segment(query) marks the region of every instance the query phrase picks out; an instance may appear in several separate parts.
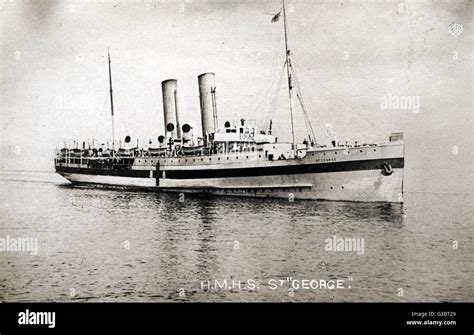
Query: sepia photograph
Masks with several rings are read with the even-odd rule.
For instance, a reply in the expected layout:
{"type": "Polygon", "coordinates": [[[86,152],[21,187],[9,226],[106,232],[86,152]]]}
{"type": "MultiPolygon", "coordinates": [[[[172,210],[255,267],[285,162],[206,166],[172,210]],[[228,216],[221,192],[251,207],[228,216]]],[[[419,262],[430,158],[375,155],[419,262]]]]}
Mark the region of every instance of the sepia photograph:
{"type": "Polygon", "coordinates": [[[7,316],[0,320],[0,329],[47,330],[68,322],[57,306],[80,309],[81,314],[101,311],[96,302],[127,309],[171,308],[198,303],[216,309],[262,303],[310,308],[381,308],[410,306],[409,313],[399,314],[395,325],[406,329],[454,331],[466,323],[456,306],[471,306],[474,301],[473,50],[473,1],[465,0],[0,0],[0,306],[7,316]]]}

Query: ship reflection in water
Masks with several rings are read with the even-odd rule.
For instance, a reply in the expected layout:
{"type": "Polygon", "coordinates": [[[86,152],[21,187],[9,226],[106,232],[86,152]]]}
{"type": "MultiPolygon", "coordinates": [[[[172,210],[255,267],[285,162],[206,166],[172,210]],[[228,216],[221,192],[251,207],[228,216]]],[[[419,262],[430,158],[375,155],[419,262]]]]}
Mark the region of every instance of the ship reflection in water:
{"type": "Polygon", "coordinates": [[[0,299],[4,301],[456,301],[473,299],[471,275],[473,266],[468,256],[473,254],[473,243],[467,218],[471,216],[472,196],[435,195],[406,195],[406,204],[303,201],[192,196],[186,195],[127,192],[64,186],[54,182],[36,182],[13,173],[0,175],[1,202],[2,208],[0,238],[37,238],[38,255],[17,251],[0,251],[0,299]],[[284,280],[288,277],[301,281],[314,282],[344,280],[346,288],[333,290],[311,287],[295,290],[285,284],[274,289],[268,282],[284,280]]]}

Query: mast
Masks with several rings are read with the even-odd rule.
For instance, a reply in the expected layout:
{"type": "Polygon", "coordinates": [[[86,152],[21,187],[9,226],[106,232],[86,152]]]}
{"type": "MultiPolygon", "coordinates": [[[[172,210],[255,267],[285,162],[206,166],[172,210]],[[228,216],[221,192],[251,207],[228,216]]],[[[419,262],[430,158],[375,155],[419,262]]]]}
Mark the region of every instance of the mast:
{"type": "Polygon", "coordinates": [[[110,91],[109,89],[110,95],[111,110],[112,126],[112,150],[114,153],[115,147],[115,129],[114,114],[113,95],[112,83],[111,66],[110,52],[108,48],[108,61],[109,79],[109,83],[110,91]]]}
{"type": "Polygon", "coordinates": [[[290,51],[288,45],[287,19],[286,15],[285,0],[282,0],[283,4],[284,31],[285,37],[286,64],[288,81],[289,103],[289,108],[291,119],[292,141],[293,149],[297,148],[296,147],[294,127],[293,106],[293,101],[291,73],[291,66],[290,51]]]}

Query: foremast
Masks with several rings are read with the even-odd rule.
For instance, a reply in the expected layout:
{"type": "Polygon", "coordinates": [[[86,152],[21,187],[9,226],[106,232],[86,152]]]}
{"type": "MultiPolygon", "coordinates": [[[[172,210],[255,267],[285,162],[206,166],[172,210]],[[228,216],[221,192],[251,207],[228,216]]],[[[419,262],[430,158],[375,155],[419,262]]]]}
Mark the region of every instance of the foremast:
{"type": "Polygon", "coordinates": [[[282,0],[283,4],[283,12],[284,26],[285,48],[286,60],[285,64],[286,64],[288,83],[289,105],[289,109],[291,120],[292,144],[294,150],[296,147],[295,135],[294,126],[293,103],[293,94],[292,90],[293,88],[292,84],[291,63],[291,54],[289,49],[288,38],[286,9],[285,4],[285,0],[282,0]]]}

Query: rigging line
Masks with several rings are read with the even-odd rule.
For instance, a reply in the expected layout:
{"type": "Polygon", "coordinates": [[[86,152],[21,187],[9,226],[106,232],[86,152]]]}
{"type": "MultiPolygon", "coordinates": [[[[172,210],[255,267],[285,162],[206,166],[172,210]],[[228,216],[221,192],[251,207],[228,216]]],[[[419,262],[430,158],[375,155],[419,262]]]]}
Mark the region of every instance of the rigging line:
{"type": "Polygon", "coordinates": [[[282,78],[284,67],[283,65],[282,70],[281,70],[278,81],[275,81],[275,84],[272,85],[271,90],[271,91],[268,98],[270,99],[270,95],[272,98],[269,102],[266,108],[265,116],[261,123],[262,127],[262,129],[265,129],[270,118],[273,113],[272,110],[276,109],[276,105],[275,100],[278,100],[279,92],[281,85],[282,78]]]}
{"type": "MultiPolygon", "coordinates": [[[[120,118],[121,123],[124,127],[126,135],[130,135],[126,122],[124,120],[126,119],[123,117],[120,118]]],[[[119,106],[121,104],[117,103],[118,100],[116,98],[115,93],[113,93],[114,100],[115,104],[115,106],[119,106]]],[[[117,111],[120,108],[116,108],[117,111]]]]}
{"type": "Polygon", "coordinates": [[[269,109],[266,117],[265,124],[264,128],[265,127],[269,126],[270,120],[272,119],[277,108],[278,102],[280,95],[283,79],[283,75],[285,71],[286,62],[285,62],[281,70],[279,78],[278,85],[275,90],[273,95],[273,99],[270,105],[269,104],[269,109]]]}
{"type": "MultiPolygon", "coordinates": [[[[96,138],[98,129],[101,124],[101,122],[96,122],[96,125],[93,134],[93,139],[95,139],[96,138]]],[[[105,98],[101,108],[100,111],[104,110],[106,104],[109,99],[109,94],[108,92],[105,96],[105,98]]]]}
{"type": "Polygon", "coordinates": [[[312,126],[311,121],[307,112],[307,108],[303,98],[301,87],[296,69],[296,64],[291,64],[290,66],[294,76],[296,84],[297,93],[297,97],[303,111],[303,114],[309,136],[312,136],[315,141],[315,138],[316,140],[314,131],[312,126]]]}
{"type": "MultiPolygon", "coordinates": [[[[278,60],[278,55],[280,51],[280,46],[282,39],[282,34],[281,31],[278,35],[277,33],[277,40],[275,45],[273,58],[272,62],[272,66],[273,82],[272,84],[276,82],[275,81],[276,77],[275,77],[279,61],[278,60]]],[[[270,93],[270,91],[267,92],[270,93]]]]}
{"type": "MultiPolygon", "coordinates": [[[[270,101],[271,97],[272,88],[277,84],[276,79],[276,72],[278,63],[278,59],[279,47],[281,43],[281,39],[282,39],[281,33],[280,32],[277,36],[276,43],[272,59],[271,72],[271,84],[269,85],[267,90],[263,98],[257,106],[257,111],[261,109],[264,109],[268,102],[270,101]]],[[[260,119],[259,123],[263,126],[263,124],[265,121],[266,115],[269,113],[267,112],[264,117],[260,119]]]]}
{"type": "MultiPolygon", "coordinates": [[[[256,104],[257,111],[264,107],[270,95],[272,88],[275,84],[276,76],[275,71],[276,73],[277,55],[280,37],[278,33],[276,36],[276,44],[274,48],[271,65],[270,68],[270,80],[271,84],[269,85],[268,86],[266,91],[261,100],[256,104]]],[[[259,120],[260,123],[263,120],[259,120]]]]}
{"type": "Polygon", "coordinates": [[[291,65],[291,70],[292,70],[296,85],[295,84],[296,90],[296,95],[299,103],[303,112],[303,117],[305,124],[307,134],[311,141],[311,138],[315,138],[313,129],[312,128],[311,123],[308,117],[306,110],[305,105],[302,99],[299,83],[296,73],[291,65]]]}
{"type": "MultiPolygon", "coordinates": [[[[330,143],[332,138],[331,134],[328,132],[327,128],[322,126],[322,127],[319,128],[323,128],[325,139],[326,137],[327,143],[330,143]]],[[[314,112],[313,108],[312,110],[311,108],[310,111],[313,111],[312,114],[313,115],[315,116],[318,122],[318,124],[324,124],[324,122],[321,117],[320,117],[318,113],[314,112]]],[[[301,94],[300,97],[303,101],[303,97],[301,94]]],[[[304,102],[303,103],[306,105],[304,102]]],[[[309,119],[309,116],[308,117],[309,119]]]]}
{"type": "MultiPolygon", "coordinates": [[[[314,141],[314,136],[311,135],[311,131],[309,126],[308,121],[306,117],[304,117],[304,121],[306,130],[306,134],[305,137],[304,137],[305,139],[307,134],[310,143],[314,141]]],[[[297,97],[298,99],[298,95],[297,93],[297,97]]]]}
{"type": "Polygon", "coordinates": [[[300,95],[299,89],[296,95],[297,95],[298,101],[299,101],[303,111],[304,121],[305,122],[306,130],[311,141],[311,137],[314,141],[316,139],[315,136],[314,131],[312,127],[311,122],[309,119],[308,115],[306,112],[305,108],[304,103],[302,100],[301,93],[300,95]]]}
{"type": "MultiPolygon", "coordinates": [[[[298,99],[300,102],[306,121],[307,120],[310,132],[314,140],[316,140],[315,132],[314,131],[309,115],[307,106],[305,102],[304,101],[303,95],[301,90],[298,86],[297,91],[298,89],[297,95],[298,99]]],[[[299,82],[297,79],[296,81],[299,86],[299,82]]],[[[296,80],[296,76],[295,74],[295,78],[296,80]]]]}
{"type": "MultiPolygon", "coordinates": [[[[307,113],[307,109],[315,115],[319,123],[319,124],[323,124],[322,118],[319,115],[319,114],[312,109],[307,107],[307,105],[304,101],[303,94],[300,83],[299,82],[299,77],[297,72],[297,68],[296,61],[294,60],[292,68],[297,86],[296,85],[299,95],[299,99],[302,104],[303,111],[308,119],[313,135],[314,139],[315,135],[314,130],[310,121],[309,115],[307,113]]],[[[331,141],[331,137],[326,128],[322,127],[324,130],[326,138],[330,141],[331,141]]]]}
{"type": "Polygon", "coordinates": [[[277,86],[274,89],[273,94],[273,98],[269,107],[269,116],[273,117],[273,115],[276,109],[278,103],[279,97],[279,92],[281,91],[282,81],[284,73],[285,68],[285,64],[283,64],[283,65],[280,72],[279,78],[277,84],[276,82],[277,86]]]}
{"type": "Polygon", "coordinates": [[[307,111],[307,108],[302,95],[301,90],[297,89],[297,97],[299,101],[303,111],[305,122],[307,122],[307,127],[308,135],[312,136],[312,137],[316,142],[316,138],[314,130],[312,126],[312,124],[307,111]]]}

